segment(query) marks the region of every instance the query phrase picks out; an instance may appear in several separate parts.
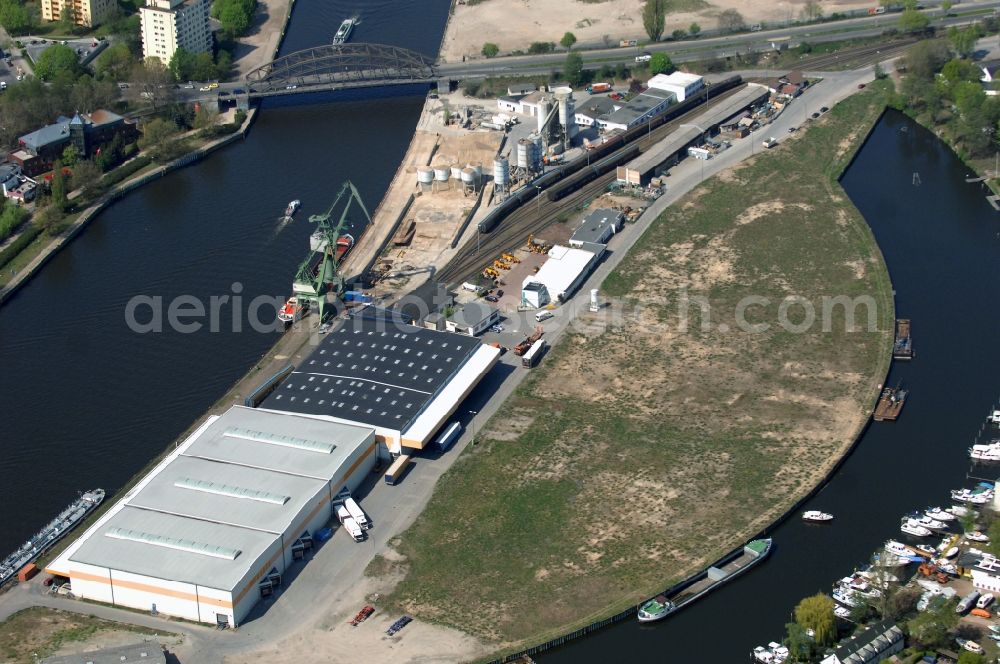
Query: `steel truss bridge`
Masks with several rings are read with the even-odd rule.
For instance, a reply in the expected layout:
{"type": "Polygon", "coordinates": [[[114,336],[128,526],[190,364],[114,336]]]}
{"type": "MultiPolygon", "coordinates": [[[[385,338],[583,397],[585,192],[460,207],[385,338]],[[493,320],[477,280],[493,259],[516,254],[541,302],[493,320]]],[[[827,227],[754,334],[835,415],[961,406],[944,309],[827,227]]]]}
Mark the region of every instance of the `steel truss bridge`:
{"type": "Polygon", "coordinates": [[[288,54],[248,72],[244,78],[249,97],[263,97],[329,90],[431,82],[436,81],[436,72],[433,61],[420,53],[394,46],[364,43],[346,43],[311,48],[288,54]]]}

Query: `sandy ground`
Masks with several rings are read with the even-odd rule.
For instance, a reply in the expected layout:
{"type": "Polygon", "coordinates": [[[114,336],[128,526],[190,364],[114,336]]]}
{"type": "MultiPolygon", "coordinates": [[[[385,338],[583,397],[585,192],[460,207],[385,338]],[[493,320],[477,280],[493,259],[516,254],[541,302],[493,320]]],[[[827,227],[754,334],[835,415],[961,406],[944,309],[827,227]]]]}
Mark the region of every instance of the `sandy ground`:
{"type": "MultiPolygon", "coordinates": [[[[440,56],[443,62],[460,61],[464,58],[479,58],[483,43],[489,41],[497,44],[503,53],[526,48],[534,41],[550,41],[558,43],[565,31],[572,32],[577,38],[579,46],[614,46],[622,39],[647,40],[641,21],[642,0],[608,0],[604,2],[584,3],[577,0],[485,0],[476,6],[456,5],[447,28],[440,56]]],[[[716,28],[718,13],[728,9],[737,9],[748,23],[767,22],[783,22],[800,16],[806,0],[714,0],[701,10],[672,13],[667,16],[665,36],[677,29],[686,29],[695,21],[705,30],[716,28]]],[[[876,6],[875,0],[820,0],[824,14],[876,6]]]]}
{"type": "Polygon", "coordinates": [[[240,78],[251,70],[272,60],[275,56],[285,28],[286,18],[292,0],[258,0],[258,10],[248,34],[238,40],[234,55],[234,68],[240,78]]]}
{"type": "Polygon", "coordinates": [[[380,612],[378,601],[373,601],[376,591],[390,591],[399,578],[394,576],[375,579],[366,576],[365,583],[355,585],[349,593],[338,600],[335,607],[351,607],[346,609],[328,611],[317,618],[309,628],[301,630],[292,637],[274,644],[273,648],[260,650],[225,659],[227,664],[299,664],[304,661],[320,661],[318,655],[314,660],[310,654],[322,653],[322,661],[337,664],[396,662],[420,663],[425,662],[450,662],[471,661],[486,654],[486,648],[475,639],[456,630],[433,625],[425,621],[416,620],[392,637],[385,635],[388,628],[401,614],[380,612]],[[354,628],[348,623],[365,604],[373,605],[377,610],[368,620],[354,628]]]}

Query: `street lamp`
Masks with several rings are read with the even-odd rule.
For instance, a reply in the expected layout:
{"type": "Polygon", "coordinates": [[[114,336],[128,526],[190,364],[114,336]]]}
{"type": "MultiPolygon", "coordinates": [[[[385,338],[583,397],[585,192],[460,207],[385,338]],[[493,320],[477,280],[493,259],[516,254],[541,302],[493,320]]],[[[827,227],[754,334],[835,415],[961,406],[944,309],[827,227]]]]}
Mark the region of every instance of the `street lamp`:
{"type": "Polygon", "coordinates": [[[476,433],[475,424],[476,416],[478,415],[478,411],[472,410],[470,408],[469,412],[472,416],[470,423],[472,431],[472,443],[474,446],[476,439],[476,433]]]}
{"type": "Polygon", "coordinates": [[[536,215],[540,210],[540,197],[543,190],[537,185],[531,185],[537,190],[536,201],[536,215]]]}

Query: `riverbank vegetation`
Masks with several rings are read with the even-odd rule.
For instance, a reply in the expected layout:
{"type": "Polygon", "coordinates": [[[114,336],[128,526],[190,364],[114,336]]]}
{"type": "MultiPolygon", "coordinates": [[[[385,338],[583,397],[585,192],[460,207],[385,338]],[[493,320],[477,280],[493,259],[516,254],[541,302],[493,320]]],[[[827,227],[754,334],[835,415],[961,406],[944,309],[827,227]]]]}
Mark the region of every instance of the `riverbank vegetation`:
{"type": "Polygon", "coordinates": [[[581,313],[576,324],[493,417],[438,484],[427,508],[396,542],[393,558],[374,561],[370,573],[396,567],[406,575],[388,599],[392,607],[462,629],[501,651],[543,641],[622,610],[701,569],[756,534],[820,481],[860,432],[887,371],[893,314],[891,283],[871,231],[840,188],[836,180],[884,106],[884,82],[850,98],[778,148],[705,182],[658,217],[601,287],[613,299],[619,320],[608,323],[602,314],[581,313]],[[872,297],[871,330],[864,306],[851,326],[842,307],[829,309],[830,327],[789,330],[777,324],[789,293],[818,304],[824,296],[872,297]],[[767,298],[747,322],[770,324],[747,332],[734,323],[741,302],[749,295],[767,298]]]}

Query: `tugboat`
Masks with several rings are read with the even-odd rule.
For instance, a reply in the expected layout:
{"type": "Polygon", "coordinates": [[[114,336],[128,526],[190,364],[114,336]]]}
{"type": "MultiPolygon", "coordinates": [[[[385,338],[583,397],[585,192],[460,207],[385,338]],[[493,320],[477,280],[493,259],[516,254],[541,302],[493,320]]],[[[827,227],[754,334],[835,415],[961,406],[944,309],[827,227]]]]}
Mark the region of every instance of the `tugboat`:
{"type": "Polygon", "coordinates": [[[638,608],[638,618],[639,622],[653,622],[664,618],[672,612],[676,608],[674,604],[667,599],[664,595],[659,595],[641,604],[638,608]]]}
{"type": "Polygon", "coordinates": [[[343,44],[348,40],[357,20],[352,17],[343,21],[332,40],[332,44],[343,44]]]}
{"type": "Polygon", "coordinates": [[[907,398],[907,391],[903,390],[899,387],[893,388],[884,388],[874,412],[873,419],[878,422],[883,421],[895,421],[899,416],[907,398]]]}
{"type": "Polygon", "coordinates": [[[290,202],[286,208],[284,215],[286,219],[292,218],[301,205],[301,202],[297,199],[290,202]]]}
{"type": "Polygon", "coordinates": [[[909,360],[913,358],[913,351],[909,319],[897,319],[895,326],[895,337],[893,351],[893,358],[899,360],[909,360]]]}

